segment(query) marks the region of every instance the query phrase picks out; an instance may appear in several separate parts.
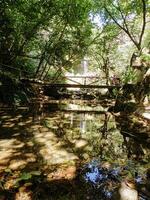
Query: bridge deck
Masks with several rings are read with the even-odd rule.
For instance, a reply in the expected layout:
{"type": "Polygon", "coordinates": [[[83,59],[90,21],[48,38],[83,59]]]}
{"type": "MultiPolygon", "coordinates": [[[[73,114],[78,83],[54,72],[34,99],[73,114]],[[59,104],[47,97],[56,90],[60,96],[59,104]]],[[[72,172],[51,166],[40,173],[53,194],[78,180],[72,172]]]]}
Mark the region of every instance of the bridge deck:
{"type": "Polygon", "coordinates": [[[112,86],[108,85],[89,85],[75,84],[42,84],[45,86],[53,88],[51,87],[55,88],[53,87],[60,88],[94,88],[92,89],[97,88],[120,88],[123,86],[117,85],[110,85],[112,86]]]}
{"type": "Polygon", "coordinates": [[[41,81],[40,81],[33,79],[22,79],[22,82],[24,82],[36,84],[41,85],[46,87],[55,88],[120,88],[123,86],[121,85],[100,85],[88,84],[84,85],[86,84],[74,84],[58,83],[52,83],[41,81]]]}

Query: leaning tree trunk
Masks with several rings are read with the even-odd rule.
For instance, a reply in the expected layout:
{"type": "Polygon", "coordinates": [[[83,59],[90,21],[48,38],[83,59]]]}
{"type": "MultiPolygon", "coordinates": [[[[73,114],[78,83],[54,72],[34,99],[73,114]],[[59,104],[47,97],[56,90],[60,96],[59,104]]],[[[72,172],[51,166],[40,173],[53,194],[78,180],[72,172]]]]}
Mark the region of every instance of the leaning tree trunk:
{"type": "Polygon", "coordinates": [[[135,77],[136,77],[134,81],[134,85],[135,85],[134,89],[134,93],[135,101],[136,103],[141,104],[143,103],[146,96],[148,95],[149,91],[150,75],[150,71],[149,66],[150,68],[150,62],[146,61],[143,61],[143,60],[140,54],[138,55],[133,54],[132,58],[131,59],[131,65],[134,71],[135,77]]]}

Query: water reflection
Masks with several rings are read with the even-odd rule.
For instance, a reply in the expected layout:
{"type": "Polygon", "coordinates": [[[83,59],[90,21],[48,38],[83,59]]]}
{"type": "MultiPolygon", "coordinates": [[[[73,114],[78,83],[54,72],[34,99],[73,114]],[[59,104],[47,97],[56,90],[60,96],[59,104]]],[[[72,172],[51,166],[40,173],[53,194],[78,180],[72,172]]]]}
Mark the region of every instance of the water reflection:
{"type": "MultiPolygon", "coordinates": [[[[148,189],[146,189],[148,185],[145,180],[149,181],[148,177],[147,179],[143,174],[138,174],[137,170],[136,173],[132,175],[132,179],[131,178],[131,177],[127,179],[124,178],[128,175],[125,175],[125,171],[129,173],[131,169],[126,166],[121,166],[116,163],[112,164],[109,163],[100,159],[95,159],[86,165],[85,165],[82,171],[82,175],[85,181],[90,185],[89,187],[88,196],[89,194],[89,199],[103,200],[107,200],[111,199],[116,200],[123,199],[134,199],[130,196],[130,192],[128,195],[128,190],[132,191],[132,187],[127,188],[127,189],[124,187],[124,191],[126,189],[126,198],[122,196],[118,195],[116,196],[120,190],[118,189],[121,187],[121,183],[124,183],[125,180],[134,180],[136,190],[138,190],[138,194],[139,198],[135,198],[141,200],[146,200],[150,199],[150,194],[148,189]]],[[[136,166],[135,162],[133,166],[136,166]]]]}
{"type": "MultiPolygon", "coordinates": [[[[93,157],[97,157],[111,161],[115,160],[119,163],[123,163],[131,159],[139,161],[139,162],[148,163],[150,159],[150,155],[149,146],[141,141],[137,140],[133,137],[124,134],[125,126],[122,127],[121,121],[117,122],[115,117],[109,113],[105,112],[101,113],[94,111],[90,113],[88,105],[87,108],[85,103],[84,106],[79,106],[79,110],[83,112],[79,113],[74,110],[78,110],[78,105],[69,104],[64,106],[64,101],[62,107],[62,108],[66,107],[67,109],[66,111],[58,110],[61,106],[61,102],[54,102],[48,106],[37,104],[33,104],[31,110],[23,116],[22,121],[24,117],[32,118],[32,121],[30,125],[31,131],[34,136],[34,124],[39,125],[39,128],[37,128],[37,133],[35,133],[35,138],[37,138],[39,143],[44,146],[48,146],[43,142],[42,144],[41,141],[45,138],[47,141],[47,143],[51,144],[51,140],[47,140],[46,137],[49,135],[53,135],[60,144],[62,146],[67,147],[71,153],[75,154],[75,157],[84,161],[89,160],[93,157]],[[48,112],[50,107],[58,111],[54,111],[48,112]],[[68,107],[72,109],[68,112],[68,107]],[[38,137],[38,132],[42,135],[38,137]]],[[[14,126],[18,126],[20,122],[16,123],[16,125],[11,123],[8,127],[14,126]]],[[[2,126],[8,128],[7,122],[2,126]]]]}
{"type": "Polygon", "coordinates": [[[86,119],[86,118],[85,114],[83,114],[81,115],[80,124],[80,130],[83,135],[86,131],[87,124],[86,119]]]}
{"type": "MultiPolygon", "coordinates": [[[[143,180],[142,173],[144,174],[147,168],[149,168],[150,155],[149,146],[141,140],[135,140],[136,138],[122,133],[126,130],[124,125],[122,129],[122,121],[116,122],[116,118],[99,106],[94,111],[92,107],[80,106],[79,111],[77,105],[68,104],[69,106],[63,103],[62,108],[60,102],[53,102],[53,104],[45,105],[38,104],[32,105],[31,110],[13,112],[1,111],[1,128],[0,143],[1,147],[0,152],[0,169],[11,168],[17,170],[20,168],[23,169],[28,167],[43,170],[51,170],[52,166],[56,166],[55,168],[56,172],[54,177],[64,177],[64,170],[57,170],[56,168],[61,168],[63,164],[67,165],[73,165],[76,169],[76,164],[80,165],[87,163],[83,169],[83,177],[85,181],[90,182],[92,192],[94,187],[95,196],[90,197],[92,200],[96,199],[96,200],[105,198],[110,199],[114,189],[120,182],[121,173],[125,173],[125,176],[131,174],[136,178],[137,182],[141,182],[143,180]]],[[[51,175],[47,175],[48,180],[51,175]]],[[[129,129],[128,124],[127,127],[129,129]]]]}
{"type": "MultiPolygon", "coordinates": [[[[85,158],[89,159],[94,156],[98,156],[103,159],[114,160],[114,159],[119,162],[124,162],[131,158],[139,160],[149,160],[149,151],[148,147],[144,146],[132,138],[123,134],[122,133],[122,128],[120,132],[120,127],[118,123],[116,125],[116,119],[110,114],[106,112],[102,114],[98,114],[97,112],[89,112],[89,107],[70,104],[66,106],[67,110],[54,112],[41,114],[40,117],[44,116],[40,123],[43,124],[57,136],[61,138],[61,140],[67,141],[72,147],[72,151],[79,152],[77,156],[81,159],[85,158]],[[82,113],[75,112],[79,109],[82,113]],[[69,107],[69,112],[67,112],[69,107]]],[[[59,108],[61,105],[59,101],[59,108]]],[[[63,108],[64,110],[64,103],[63,108]]]]}
{"type": "Polygon", "coordinates": [[[83,113],[79,114],[75,113],[66,113],[56,112],[58,113],[53,116],[44,118],[44,121],[47,127],[53,131],[57,136],[61,137],[62,140],[67,140],[71,144],[75,152],[77,148],[80,149],[80,155],[82,158],[82,154],[87,153],[88,157],[102,155],[103,157],[107,155],[111,157],[115,155],[115,153],[117,158],[118,153],[118,149],[121,144],[123,140],[123,138],[120,134],[115,125],[115,121],[113,117],[106,114],[100,114],[102,115],[83,113]],[[116,148],[113,148],[112,144],[116,144],[116,148]],[[57,122],[55,119],[57,115],[57,122]],[[111,144],[110,142],[109,140],[111,140],[111,144]],[[108,152],[111,151],[111,153],[108,152]],[[113,134],[112,132],[113,129],[113,134]],[[116,143],[119,142],[118,144],[116,143]]]}
{"type": "Polygon", "coordinates": [[[127,155],[128,159],[133,159],[138,161],[142,160],[144,155],[144,151],[142,147],[142,144],[140,144],[134,139],[129,137],[125,137],[124,135],[124,144],[123,144],[127,149],[127,155]]]}

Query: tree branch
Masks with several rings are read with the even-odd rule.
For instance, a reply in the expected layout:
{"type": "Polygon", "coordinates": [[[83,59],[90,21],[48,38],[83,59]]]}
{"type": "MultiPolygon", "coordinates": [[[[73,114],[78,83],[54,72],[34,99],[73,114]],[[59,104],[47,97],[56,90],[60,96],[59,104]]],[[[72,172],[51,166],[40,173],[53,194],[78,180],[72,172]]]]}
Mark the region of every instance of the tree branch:
{"type": "Polygon", "coordinates": [[[111,13],[107,8],[106,6],[104,7],[106,11],[108,14],[120,29],[121,29],[126,33],[137,48],[139,51],[140,49],[139,43],[137,43],[137,42],[133,37],[130,32],[128,28],[123,26],[120,24],[119,24],[117,20],[111,13]]]}
{"type": "Polygon", "coordinates": [[[138,42],[135,40],[135,36],[133,35],[134,34],[130,32],[132,31],[130,31],[126,20],[127,14],[124,16],[123,12],[119,3],[118,1],[118,6],[117,8],[114,4],[115,7],[120,13],[123,20],[124,26],[126,29],[128,33],[130,33],[131,36],[136,43],[138,42]]]}
{"type": "Polygon", "coordinates": [[[40,54],[39,56],[35,56],[23,54],[17,56],[22,57],[28,58],[35,59],[39,60],[40,58],[40,54]]]}
{"type": "Polygon", "coordinates": [[[138,43],[141,49],[141,45],[143,37],[145,31],[146,23],[146,4],[145,0],[142,0],[142,6],[143,4],[142,8],[143,12],[143,17],[142,28],[141,33],[139,39],[139,43],[138,43]]]}
{"type": "Polygon", "coordinates": [[[55,43],[55,48],[54,46],[53,51],[51,55],[50,53],[47,59],[43,58],[47,61],[46,62],[44,66],[40,75],[39,74],[40,78],[44,75],[44,74],[46,70],[47,72],[48,74],[49,70],[48,71],[47,70],[48,61],[49,61],[51,57],[55,56],[55,52],[58,45],[58,42],[61,41],[61,40],[63,37],[68,24],[66,23],[65,23],[63,28],[61,32],[60,33],[59,37],[56,44],[55,43]]]}

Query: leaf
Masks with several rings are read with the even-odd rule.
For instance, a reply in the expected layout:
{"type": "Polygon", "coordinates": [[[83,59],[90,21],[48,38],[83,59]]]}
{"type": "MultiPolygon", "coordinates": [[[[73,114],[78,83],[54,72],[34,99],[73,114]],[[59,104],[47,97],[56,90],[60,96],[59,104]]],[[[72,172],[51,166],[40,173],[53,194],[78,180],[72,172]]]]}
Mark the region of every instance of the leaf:
{"type": "Polygon", "coordinates": [[[22,174],[19,179],[20,181],[23,180],[28,180],[32,178],[32,174],[31,173],[27,173],[26,172],[22,173],[22,174]]]}

